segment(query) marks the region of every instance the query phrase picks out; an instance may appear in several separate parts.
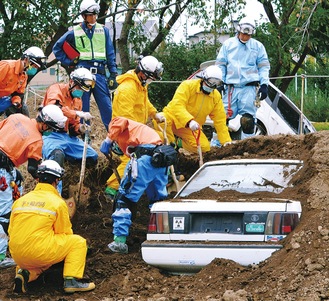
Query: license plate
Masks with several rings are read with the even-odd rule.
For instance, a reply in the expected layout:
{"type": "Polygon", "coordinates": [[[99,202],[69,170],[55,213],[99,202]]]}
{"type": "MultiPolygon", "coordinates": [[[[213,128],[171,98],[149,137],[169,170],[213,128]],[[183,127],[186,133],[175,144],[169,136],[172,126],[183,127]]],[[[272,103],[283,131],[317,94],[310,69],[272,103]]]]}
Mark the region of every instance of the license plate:
{"type": "Polygon", "coordinates": [[[265,232],[264,231],[264,225],[262,224],[247,224],[246,227],[246,232],[261,233],[265,232]]]}

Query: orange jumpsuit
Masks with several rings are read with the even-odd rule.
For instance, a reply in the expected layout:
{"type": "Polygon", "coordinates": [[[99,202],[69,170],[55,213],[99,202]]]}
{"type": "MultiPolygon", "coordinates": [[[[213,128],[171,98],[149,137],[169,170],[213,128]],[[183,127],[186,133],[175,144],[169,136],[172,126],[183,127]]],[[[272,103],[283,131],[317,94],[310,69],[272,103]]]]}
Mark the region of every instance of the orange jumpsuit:
{"type": "Polygon", "coordinates": [[[28,77],[25,72],[20,73],[20,71],[22,62],[19,58],[19,60],[0,60],[0,98],[6,96],[10,96],[14,93],[11,99],[12,103],[21,103],[21,97],[23,97],[27,83],[28,77]]]}
{"type": "Polygon", "coordinates": [[[63,277],[69,276],[78,278],[82,278],[84,271],[86,258],[87,248],[86,240],[81,236],[73,234],[72,228],[66,203],[59,195],[55,187],[49,184],[43,183],[38,183],[34,190],[20,198],[13,204],[8,231],[10,236],[9,247],[11,254],[17,265],[17,269],[21,268],[30,271],[29,281],[33,281],[44,271],[54,264],[64,260],[64,266],[63,277]]]}

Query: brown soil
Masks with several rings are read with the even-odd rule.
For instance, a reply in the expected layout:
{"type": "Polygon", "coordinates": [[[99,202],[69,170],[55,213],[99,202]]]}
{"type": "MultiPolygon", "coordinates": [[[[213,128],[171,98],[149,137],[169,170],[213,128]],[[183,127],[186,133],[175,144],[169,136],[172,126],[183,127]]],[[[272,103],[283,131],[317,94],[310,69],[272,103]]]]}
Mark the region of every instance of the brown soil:
{"type": "MultiPolygon", "coordinates": [[[[226,147],[213,149],[204,155],[204,162],[216,159],[241,158],[286,158],[303,160],[305,165],[298,178],[294,178],[294,188],[285,196],[302,201],[303,212],[300,224],[283,242],[284,248],[277,252],[270,258],[256,266],[243,267],[234,262],[218,258],[194,276],[176,276],[170,275],[148,265],[142,260],[140,246],[145,239],[148,220],[147,202],[143,197],[138,204],[138,213],[131,229],[129,240],[129,255],[109,254],[107,244],[112,241],[111,203],[106,201],[103,193],[105,181],[111,173],[107,159],[101,154],[96,167],[87,168],[84,184],[92,190],[88,208],[79,208],[72,221],[74,232],[87,238],[90,249],[87,259],[85,275],[96,283],[96,289],[92,292],[69,295],[63,294],[62,283],[62,266],[58,264],[47,271],[36,281],[29,284],[29,291],[25,296],[12,293],[15,268],[2,269],[0,275],[0,300],[38,300],[42,301],[55,300],[60,301],[83,300],[91,301],[102,300],[230,300],[240,301],[281,300],[313,301],[329,299],[329,266],[327,262],[329,257],[329,217],[328,213],[329,171],[329,132],[323,131],[313,134],[298,136],[285,136],[257,137],[237,142],[226,147]]],[[[180,154],[179,167],[187,179],[198,167],[199,159],[197,155],[187,156],[180,154]]],[[[79,182],[80,165],[67,165],[64,181],[66,194],[69,184],[75,184],[79,182]]],[[[99,121],[94,121],[93,126],[94,139],[93,145],[97,150],[106,132],[99,121]]],[[[34,187],[35,183],[28,175],[25,182],[27,192],[34,187]]]]}

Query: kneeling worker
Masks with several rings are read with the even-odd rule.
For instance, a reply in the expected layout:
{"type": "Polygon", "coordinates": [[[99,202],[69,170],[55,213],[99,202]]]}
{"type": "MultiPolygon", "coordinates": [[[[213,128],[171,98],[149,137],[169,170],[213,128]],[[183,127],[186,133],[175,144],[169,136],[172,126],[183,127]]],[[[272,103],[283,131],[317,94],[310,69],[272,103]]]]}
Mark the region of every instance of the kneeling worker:
{"type": "Polygon", "coordinates": [[[85,291],[89,291],[95,288],[95,284],[82,281],[85,267],[87,248],[86,240],[82,237],[73,233],[67,206],[57,191],[57,185],[64,171],[56,161],[50,160],[46,160],[38,166],[38,177],[39,181],[34,190],[20,198],[13,204],[9,227],[9,246],[11,254],[17,264],[14,289],[15,293],[25,293],[27,290],[27,283],[37,279],[40,274],[58,262],[64,261],[64,268],[63,272],[64,280],[64,292],[71,293],[85,291]]]}

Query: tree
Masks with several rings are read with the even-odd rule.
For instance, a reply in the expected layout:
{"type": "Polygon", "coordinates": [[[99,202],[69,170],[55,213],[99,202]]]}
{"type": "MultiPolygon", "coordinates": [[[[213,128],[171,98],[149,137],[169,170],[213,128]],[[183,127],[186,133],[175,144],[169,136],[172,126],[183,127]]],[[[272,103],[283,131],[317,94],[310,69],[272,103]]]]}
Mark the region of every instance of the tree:
{"type": "Polygon", "coordinates": [[[318,0],[310,1],[288,0],[277,0],[273,1],[263,0],[257,0],[262,3],[269,22],[261,25],[257,35],[257,38],[263,42],[267,50],[271,63],[271,77],[286,77],[280,80],[275,79],[276,84],[285,93],[293,77],[300,69],[304,69],[304,61],[307,56],[314,56],[319,64],[323,65],[327,64],[327,54],[329,50],[329,45],[328,38],[329,34],[328,21],[328,12],[329,6],[327,2],[318,0]]]}

